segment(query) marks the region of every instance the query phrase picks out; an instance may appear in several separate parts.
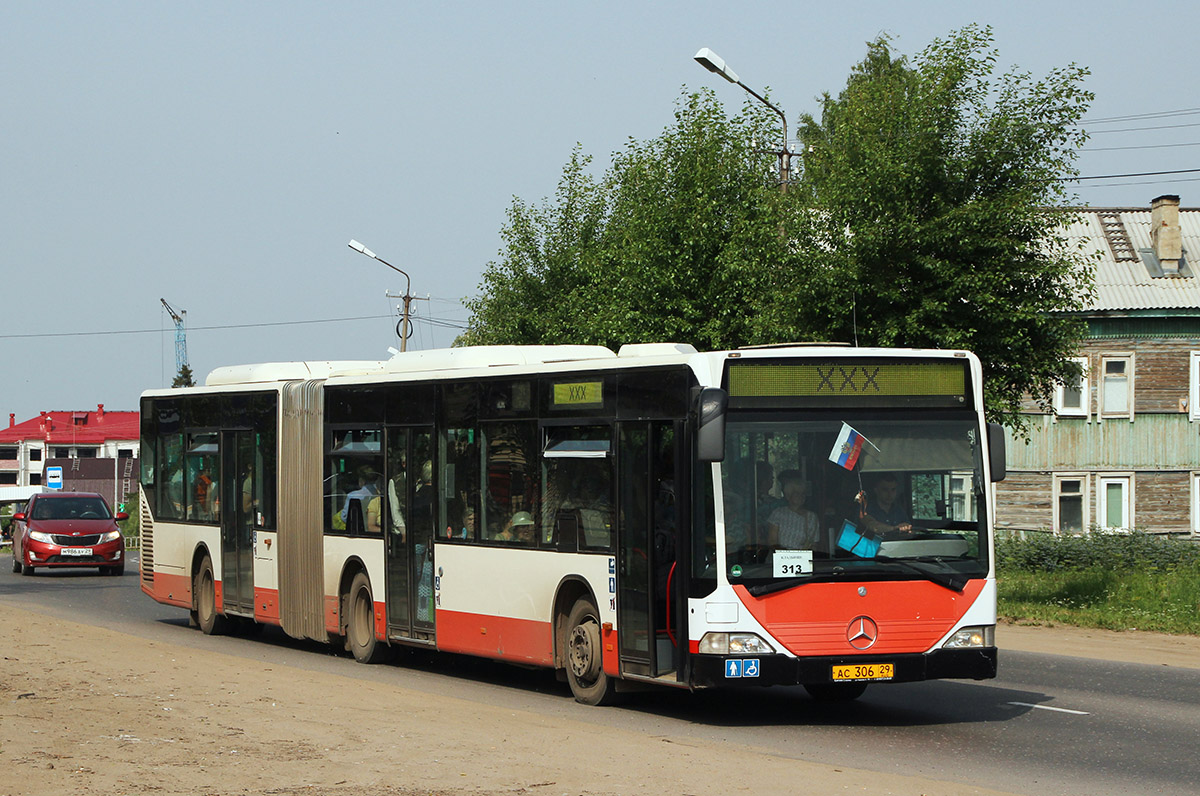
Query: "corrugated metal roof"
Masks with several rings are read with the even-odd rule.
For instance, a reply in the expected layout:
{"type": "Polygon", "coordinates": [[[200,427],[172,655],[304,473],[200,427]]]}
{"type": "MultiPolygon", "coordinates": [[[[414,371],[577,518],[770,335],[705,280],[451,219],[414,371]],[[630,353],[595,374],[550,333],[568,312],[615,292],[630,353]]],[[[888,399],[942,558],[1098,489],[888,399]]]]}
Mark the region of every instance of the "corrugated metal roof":
{"type": "Polygon", "coordinates": [[[1072,209],[1076,217],[1065,232],[1072,243],[1081,243],[1085,254],[1099,253],[1096,275],[1096,297],[1089,309],[1101,311],[1146,310],[1195,310],[1200,314],[1200,209],[1180,209],[1179,213],[1183,247],[1190,276],[1154,276],[1140,257],[1136,260],[1119,260],[1106,238],[1102,216],[1120,219],[1133,252],[1152,248],[1150,237],[1151,209],[1109,208],[1072,209]]]}

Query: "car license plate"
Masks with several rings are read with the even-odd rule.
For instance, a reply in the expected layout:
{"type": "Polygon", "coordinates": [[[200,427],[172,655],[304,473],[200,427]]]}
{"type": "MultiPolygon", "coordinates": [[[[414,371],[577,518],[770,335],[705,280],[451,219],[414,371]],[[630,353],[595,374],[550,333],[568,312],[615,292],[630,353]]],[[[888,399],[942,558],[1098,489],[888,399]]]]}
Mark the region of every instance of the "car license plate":
{"type": "Polygon", "coordinates": [[[65,547],[61,549],[61,554],[65,556],[90,556],[94,553],[91,548],[81,547],[65,547]]]}
{"type": "Polygon", "coordinates": [[[867,664],[832,666],[832,681],[861,681],[872,680],[877,681],[894,679],[894,663],[875,663],[867,664]]]}

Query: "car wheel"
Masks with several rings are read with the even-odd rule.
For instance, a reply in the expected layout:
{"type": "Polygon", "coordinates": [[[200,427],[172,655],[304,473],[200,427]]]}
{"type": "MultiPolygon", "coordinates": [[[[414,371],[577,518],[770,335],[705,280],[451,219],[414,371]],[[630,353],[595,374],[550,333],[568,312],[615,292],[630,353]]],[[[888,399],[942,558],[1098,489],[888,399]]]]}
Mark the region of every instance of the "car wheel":
{"type": "Polygon", "coordinates": [[[29,576],[34,574],[34,567],[28,564],[20,563],[21,571],[22,576],[29,576]]]}
{"type": "Polygon", "coordinates": [[[12,569],[13,573],[20,573],[22,570],[22,566],[20,561],[14,556],[12,564],[12,569]]]}
{"type": "Polygon", "coordinates": [[[122,576],[124,573],[124,563],[114,566],[105,568],[106,574],[113,576],[122,576]]]}
{"type": "Polygon", "coordinates": [[[220,635],[226,632],[228,625],[228,621],[226,617],[218,613],[215,603],[215,581],[211,559],[205,555],[195,577],[193,595],[193,600],[198,626],[205,635],[220,635]]]}

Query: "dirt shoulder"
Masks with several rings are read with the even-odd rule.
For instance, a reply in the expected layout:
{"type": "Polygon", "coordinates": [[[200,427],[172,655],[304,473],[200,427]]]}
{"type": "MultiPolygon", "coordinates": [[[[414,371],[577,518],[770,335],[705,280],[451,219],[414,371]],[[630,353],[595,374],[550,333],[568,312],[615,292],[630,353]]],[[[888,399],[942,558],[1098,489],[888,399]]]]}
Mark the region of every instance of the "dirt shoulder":
{"type": "Polygon", "coordinates": [[[1091,658],[1122,662],[1194,668],[1200,668],[1200,637],[1174,635],[1141,631],[1113,631],[1062,626],[1034,626],[1003,622],[997,629],[997,645],[1002,652],[1007,649],[1021,651],[1091,658]]]}
{"type": "Polygon", "coordinates": [[[739,745],[643,733],[469,701],[153,641],[57,619],[4,605],[0,611],[0,789],[2,796],[57,796],[61,794],[309,794],[316,796],[351,794],[635,794],[651,792],[690,794],[794,794],[800,781],[807,792],[830,793],[958,795],[1001,793],[945,782],[836,767],[771,755],[739,745]],[[720,776],[738,771],[755,773],[749,777],[720,776]]]}

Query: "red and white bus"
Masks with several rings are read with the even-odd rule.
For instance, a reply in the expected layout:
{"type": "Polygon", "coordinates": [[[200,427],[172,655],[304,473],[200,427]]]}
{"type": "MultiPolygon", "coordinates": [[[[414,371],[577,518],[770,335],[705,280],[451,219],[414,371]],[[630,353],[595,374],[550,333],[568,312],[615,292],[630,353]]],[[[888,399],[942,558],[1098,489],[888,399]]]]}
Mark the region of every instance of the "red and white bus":
{"type": "Polygon", "coordinates": [[[155,600],[187,609],[205,634],[254,623],[277,625],[291,636],[344,644],[360,662],[375,662],[397,645],[425,647],[556,669],[581,703],[598,704],[644,683],[690,688],[803,684],[817,698],[856,698],[869,683],[996,676],[992,482],[1004,477],[1003,431],[983,421],[980,362],[970,352],[795,346],[701,353],[683,344],[640,344],[613,351],[593,346],[498,346],[401,353],[386,361],[278,363],[219,368],[202,387],[146,391],[141,400],[141,588],[155,600]]]}

